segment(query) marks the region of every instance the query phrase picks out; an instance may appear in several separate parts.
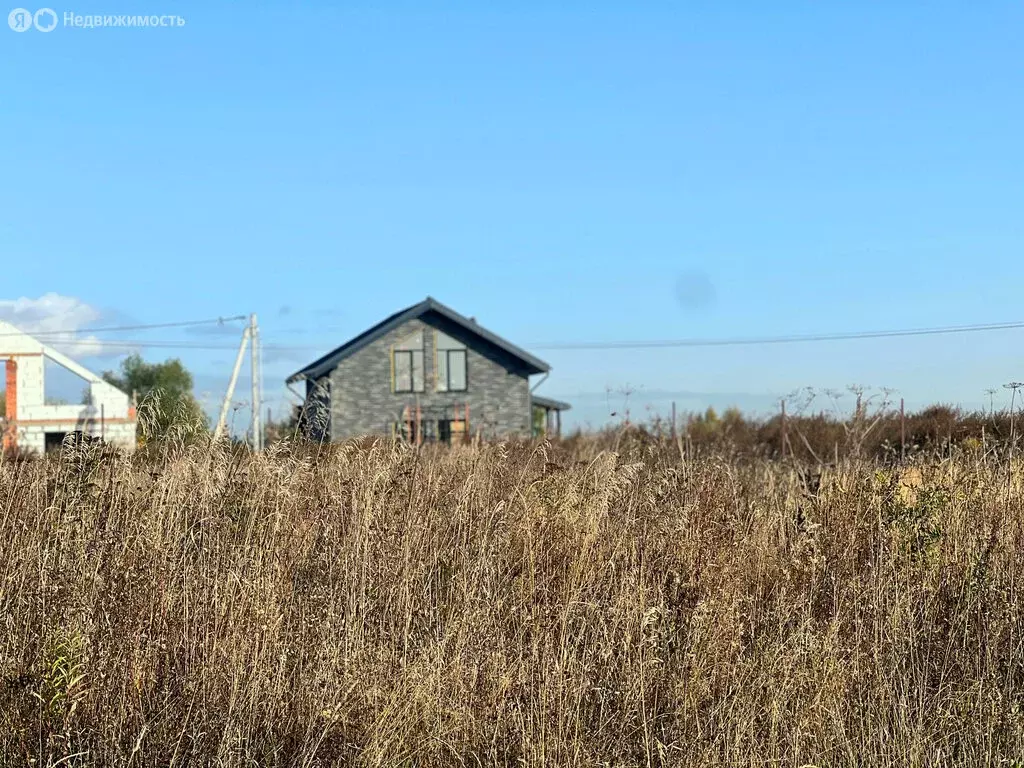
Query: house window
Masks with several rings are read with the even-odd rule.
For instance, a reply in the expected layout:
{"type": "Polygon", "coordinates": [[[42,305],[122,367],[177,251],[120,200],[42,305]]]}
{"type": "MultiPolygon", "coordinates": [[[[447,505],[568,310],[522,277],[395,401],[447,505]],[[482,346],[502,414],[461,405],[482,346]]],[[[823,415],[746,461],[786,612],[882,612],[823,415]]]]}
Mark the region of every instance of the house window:
{"type": "Polygon", "coordinates": [[[391,359],[392,391],[396,393],[423,392],[425,379],[424,370],[424,340],[422,330],[410,334],[392,348],[391,359]]]}
{"type": "Polygon", "coordinates": [[[467,357],[465,349],[439,349],[437,353],[437,391],[467,391],[467,357]]]}
{"type": "Polygon", "coordinates": [[[443,443],[450,444],[465,442],[468,438],[468,433],[466,421],[459,419],[442,419],[437,422],[437,440],[443,443]]]}
{"type": "Polygon", "coordinates": [[[422,348],[418,350],[394,350],[393,354],[394,392],[398,393],[415,392],[424,392],[424,361],[422,348]]]}

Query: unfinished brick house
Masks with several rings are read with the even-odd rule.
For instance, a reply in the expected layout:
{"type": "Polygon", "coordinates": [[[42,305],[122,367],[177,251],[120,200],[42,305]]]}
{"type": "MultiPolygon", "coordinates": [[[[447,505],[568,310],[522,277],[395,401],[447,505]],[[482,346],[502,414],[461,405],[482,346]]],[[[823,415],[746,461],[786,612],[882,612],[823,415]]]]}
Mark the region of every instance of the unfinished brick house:
{"type": "Polygon", "coordinates": [[[457,442],[478,435],[487,438],[521,436],[561,430],[561,412],[569,408],[569,404],[532,395],[530,376],[549,374],[549,365],[430,297],[394,314],[287,378],[288,385],[305,382],[302,426],[313,439],[336,441],[363,435],[390,435],[414,442],[430,441],[457,442]]]}
{"type": "Polygon", "coordinates": [[[0,320],[0,356],[5,372],[4,381],[5,397],[1,407],[3,449],[34,453],[42,453],[59,447],[67,436],[96,438],[129,450],[136,447],[136,415],[130,397],[65,355],[0,320]],[[81,378],[87,389],[86,403],[77,405],[47,403],[45,395],[45,363],[48,359],[81,378]]]}

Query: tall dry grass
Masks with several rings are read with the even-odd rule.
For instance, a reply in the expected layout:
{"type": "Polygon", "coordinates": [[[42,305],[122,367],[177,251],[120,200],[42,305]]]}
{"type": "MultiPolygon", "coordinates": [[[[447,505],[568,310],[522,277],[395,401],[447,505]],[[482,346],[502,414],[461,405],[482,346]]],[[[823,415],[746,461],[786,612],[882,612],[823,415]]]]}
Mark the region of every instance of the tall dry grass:
{"type": "Polygon", "coordinates": [[[617,456],[582,440],[571,451],[544,443],[418,453],[397,444],[350,445],[317,453],[279,448],[257,457],[195,445],[125,458],[85,449],[35,462],[0,463],[0,765],[474,765],[780,765],[1009,765],[1024,758],[1024,533],[1021,484],[1002,464],[966,459],[925,466],[903,476],[865,464],[845,464],[807,482],[783,464],[681,463],[674,445],[623,445],[617,456]]]}

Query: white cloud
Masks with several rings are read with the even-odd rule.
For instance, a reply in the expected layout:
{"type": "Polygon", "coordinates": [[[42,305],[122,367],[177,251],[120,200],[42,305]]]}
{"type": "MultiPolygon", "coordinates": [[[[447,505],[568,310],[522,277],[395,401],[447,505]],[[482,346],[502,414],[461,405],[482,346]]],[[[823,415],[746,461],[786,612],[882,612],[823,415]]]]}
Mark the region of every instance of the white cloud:
{"type": "Polygon", "coordinates": [[[100,323],[103,313],[97,308],[77,298],[51,292],[35,298],[0,299],[0,318],[57,350],[73,357],[115,356],[129,352],[131,348],[103,344],[97,335],[79,332],[100,323]]]}

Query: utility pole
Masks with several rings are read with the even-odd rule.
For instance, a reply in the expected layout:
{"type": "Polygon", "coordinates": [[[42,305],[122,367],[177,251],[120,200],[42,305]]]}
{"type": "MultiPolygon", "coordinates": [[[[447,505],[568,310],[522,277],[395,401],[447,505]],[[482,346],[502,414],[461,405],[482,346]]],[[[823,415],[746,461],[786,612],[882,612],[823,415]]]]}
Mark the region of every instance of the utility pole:
{"type": "Polygon", "coordinates": [[[262,403],[261,395],[260,366],[259,332],[257,322],[257,317],[254,312],[250,317],[249,334],[252,342],[251,355],[251,381],[252,395],[251,418],[252,446],[253,451],[258,453],[262,448],[261,416],[260,411],[262,403]]]}
{"type": "Polygon", "coordinates": [[[215,429],[214,434],[214,441],[218,440],[223,434],[225,430],[227,417],[234,391],[237,382],[251,330],[247,326],[243,331],[240,346],[238,351],[225,397],[215,429]]]}

